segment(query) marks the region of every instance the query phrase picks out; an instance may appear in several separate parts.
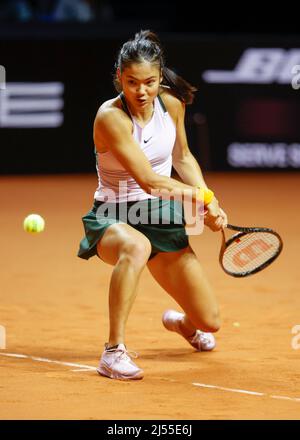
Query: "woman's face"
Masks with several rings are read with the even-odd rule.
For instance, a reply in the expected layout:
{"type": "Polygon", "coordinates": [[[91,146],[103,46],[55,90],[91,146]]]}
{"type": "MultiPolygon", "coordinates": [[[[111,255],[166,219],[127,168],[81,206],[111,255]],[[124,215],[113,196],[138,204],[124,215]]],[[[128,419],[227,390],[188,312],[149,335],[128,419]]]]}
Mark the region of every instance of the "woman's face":
{"type": "Polygon", "coordinates": [[[160,70],[158,66],[145,61],[141,63],[135,63],[124,69],[121,74],[119,68],[117,74],[127,101],[136,109],[141,109],[146,107],[153,102],[155,98],[158,94],[161,80],[160,70]]]}

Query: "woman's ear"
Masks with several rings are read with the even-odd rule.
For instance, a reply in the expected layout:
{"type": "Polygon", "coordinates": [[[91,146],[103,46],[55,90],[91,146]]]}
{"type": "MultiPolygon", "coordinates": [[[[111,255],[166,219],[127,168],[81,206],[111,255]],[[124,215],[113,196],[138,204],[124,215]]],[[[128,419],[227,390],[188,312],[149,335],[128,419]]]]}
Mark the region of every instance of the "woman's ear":
{"type": "Polygon", "coordinates": [[[162,83],[163,79],[163,71],[161,68],[160,77],[160,83],[162,83]]]}

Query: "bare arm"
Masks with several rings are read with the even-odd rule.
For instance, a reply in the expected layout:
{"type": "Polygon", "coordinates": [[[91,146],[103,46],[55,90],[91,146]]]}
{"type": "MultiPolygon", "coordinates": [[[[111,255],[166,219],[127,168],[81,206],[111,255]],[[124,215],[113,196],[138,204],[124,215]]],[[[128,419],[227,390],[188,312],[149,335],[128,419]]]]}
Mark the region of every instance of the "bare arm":
{"type": "MultiPolygon", "coordinates": [[[[176,140],[172,156],[173,162],[173,166],[184,183],[191,185],[198,186],[202,188],[207,188],[201,169],[197,161],[190,151],[188,145],[185,129],[184,121],[185,113],[185,106],[183,103],[173,102],[178,108],[176,126],[176,140]]],[[[209,205],[207,206],[208,212],[205,218],[205,223],[214,231],[216,231],[227,224],[227,217],[224,211],[219,206],[218,200],[214,197],[209,205]]]]}
{"type": "Polygon", "coordinates": [[[185,129],[184,123],[185,111],[185,107],[183,103],[178,103],[178,116],[176,128],[177,128],[177,132],[175,145],[173,151],[173,166],[176,171],[184,183],[195,186],[199,186],[202,188],[207,188],[201,169],[197,161],[190,151],[188,145],[185,129]]]}

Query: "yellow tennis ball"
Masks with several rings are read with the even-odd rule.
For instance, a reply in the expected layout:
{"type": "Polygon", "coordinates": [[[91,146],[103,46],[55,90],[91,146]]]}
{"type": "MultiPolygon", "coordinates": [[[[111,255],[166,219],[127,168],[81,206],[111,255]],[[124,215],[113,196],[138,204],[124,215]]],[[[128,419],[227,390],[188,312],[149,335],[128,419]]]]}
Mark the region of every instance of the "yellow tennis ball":
{"type": "Polygon", "coordinates": [[[40,215],[36,214],[30,214],[24,219],[23,226],[25,231],[31,233],[38,233],[43,231],[45,226],[45,222],[43,218],[40,215]]]}

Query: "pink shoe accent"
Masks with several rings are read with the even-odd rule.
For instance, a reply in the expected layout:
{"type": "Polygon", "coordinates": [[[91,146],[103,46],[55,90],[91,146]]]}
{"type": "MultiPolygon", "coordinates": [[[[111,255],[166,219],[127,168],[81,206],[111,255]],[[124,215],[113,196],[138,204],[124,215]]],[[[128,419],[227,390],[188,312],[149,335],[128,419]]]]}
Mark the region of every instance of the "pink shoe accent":
{"type": "Polygon", "coordinates": [[[215,337],[210,333],[201,332],[200,330],[196,330],[196,333],[190,337],[186,337],[182,332],[180,327],[180,323],[184,317],[184,314],[178,312],[174,310],[168,310],[163,313],[162,320],[163,324],[167,330],[177,332],[186,339],[189,343],[191,345],[198,351],[210,351],[214,349],[216,345],[215,337]]]}
{"type": "Polygon", "coordinates": [[[127,351],[127,350],[124,344],[119,344],[117,347],[111,350],[105,350],[102,355],[99,364],[97,371],[100,375],[108,377],[113,379],[124,380],[133,380],[142,379],[144,374],[143,370],[138,367],[131,359],[131,357],[137,357],[136,353],[127,351]]]}

